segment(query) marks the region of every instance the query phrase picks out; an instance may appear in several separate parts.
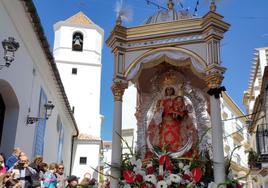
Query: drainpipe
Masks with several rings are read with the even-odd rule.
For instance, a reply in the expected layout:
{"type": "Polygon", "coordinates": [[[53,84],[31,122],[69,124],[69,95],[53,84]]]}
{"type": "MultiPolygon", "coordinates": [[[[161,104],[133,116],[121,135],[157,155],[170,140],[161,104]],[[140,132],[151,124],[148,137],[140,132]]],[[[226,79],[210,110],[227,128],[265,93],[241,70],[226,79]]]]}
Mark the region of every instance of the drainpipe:
{"type": "Polygon", "coordinates": [[[73,153],[74,143],[74,139],[79,135],[74,135],[72,136],[71,147],[71,154],[70,163],[69,172],[69,176],[70,176],[72,171],[73,157],[73,153]]]}
{"type": "Polygon", "coordinates": [[[69,171],[69,175],[71,175],[73,162],[73,156],[74,142],[75,138],[77,138],[79,134],[78,128],[76,122],[75,124],[75,128],[76,134],[72,136],[71,147],[71,153],[70,164],[69,171]]]}
{"type": "Polygon", "coordinates": [[[265,119],[266,127],[265,125],[266,131],[268,129],[267,125],[268,127],[268,84],[266,84],[265,92],[264,101],[265,105],[264,103],[265,107],[265,119]]]}

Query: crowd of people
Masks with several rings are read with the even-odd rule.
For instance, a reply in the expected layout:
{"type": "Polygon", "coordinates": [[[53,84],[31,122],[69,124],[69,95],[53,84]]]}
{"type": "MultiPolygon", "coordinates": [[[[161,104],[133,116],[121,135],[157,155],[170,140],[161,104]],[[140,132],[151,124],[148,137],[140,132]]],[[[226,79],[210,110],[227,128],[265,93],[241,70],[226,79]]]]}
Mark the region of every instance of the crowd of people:
{"type": "Polygon", "coordinates": [[[79,183],[79,178],[74,175],[67,176],[64,171],[64,165],[62,164],[52,163],[48,164],[44,162],[42,156],[35,156],[32,162],[29,161],[27,155],[19,148],[14,148],[13,154],[5,160],[4,156],[0,154],[0,188],[74,188],[72,187],[82,188],[86,187],[91,188],[97,187],[97,183],[95,179],[87,175],[82,178],[79,183]]]}

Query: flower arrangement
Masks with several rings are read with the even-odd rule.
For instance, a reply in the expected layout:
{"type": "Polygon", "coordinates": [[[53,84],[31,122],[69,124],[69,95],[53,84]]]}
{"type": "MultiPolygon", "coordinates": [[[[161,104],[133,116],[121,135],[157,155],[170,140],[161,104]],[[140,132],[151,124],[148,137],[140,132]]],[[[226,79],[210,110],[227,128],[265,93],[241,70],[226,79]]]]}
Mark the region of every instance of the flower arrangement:
{"type": "Polygon", "coordinates": [[[153,158],[143,163],[140,159],[138,159],[134,156],[124,161],[126,168],[122,172],[122,178],[121,185],[126,188],[128,187],[155,188],[161,188],[176,187],[180,188],[201,187],[205,187],[205,183],[201,181],[204,172],[202,167],[197,166],[193,166],[189,160],[185,159],[172,159],[167,155],[162,155],[157,158],[153,158]]]}
{"type": "MultiPolygon", "coordinates": [[[[163,148],[154,147],[153,155],[151,157],[142,160],[139,154],[133,152],[126,141],[119,135],[121,139],[129,149],[129,153],[122,154],[122,162],[120,167],[109,165],[112,168],[118,169],[121,173],[121,177],[119,180],[119,187],[122,188],[206,188],[218,188],[222,185],[228,188],[240,188],[244,187],[239,182],[239,180],[247,176],[237,179],[232,176],[231,165],[231,159],[234,151],[237,147],[233,149],[231,156],[227,157],[225,163],[226,181],[218,185],[213,182],[213,164],[208,150],[202,152],[201,156],[194,154],[191,158],[179,157],[174,157],[171,152],[167,152],[168,150],[167,146],[163,148]]],[[[116,178],[110,175],[108,176],[112,178],[116,178]]]]}
{"type": "Polygon", "coordinates": [[[243,187],[239,182],[240,179],[235,179],[230,168],[231,164],[231,159],[234,151],[237,147],[233,149],[231,156],[227,157],[225,162],[226,176],[226,181],[218,185],[213,182],[213,165],[209,155],[209,151],[205,151],[203,156],[198,158],[195,153],[192,158],[174,158],[170,152],[166,152],[168,148],[159,148],[155,147],[153,152],[153,156],[149,158],[142,160],[129,149],[131,153],[123,154],[123,160],[120,169],[121,173],[121,177],[119,187],[124,188],[206,188],[204,187],[213,188],[217,188],[223,185],[229,188],[241,188],[243,187]]]}
{"type": "Polygon", "coordinates": [[[163,149],[155,147],[153,156],[147,159],[142,160],[137,156],[130,152],[130,154],[123,154],[123,159],[122,164],[120,169],[122,173],[120,183],[120,187],[127,188],[134,188],[138,187],[143,188],[188,188],[195,187],[197,188],[208,187],[208,183],[212,181],[213,175],[211,167],[208,160],[200,160],[196,157],[188,158],[176,158],[172,157],[170,152],[164,152],[168,150],[164,147],[163,149]],[[209,169],[206,168],[209,166],[209,169]]]}

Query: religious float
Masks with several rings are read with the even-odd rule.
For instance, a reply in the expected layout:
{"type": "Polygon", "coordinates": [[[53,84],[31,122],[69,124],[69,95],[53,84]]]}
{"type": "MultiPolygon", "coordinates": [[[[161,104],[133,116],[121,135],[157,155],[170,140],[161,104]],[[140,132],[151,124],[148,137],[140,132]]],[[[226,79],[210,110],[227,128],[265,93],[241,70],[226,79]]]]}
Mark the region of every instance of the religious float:
{"type": "Polygon", "coordinates": [[[182,188],[195,187],[211,187],[224,186],[239,187],[238,183],[227,177],[229,167],[225,168],[225,164],[223,152],[223,142],[221,118],[220,95],[224,89],[221,85],[225,68],[221,66],[220,55],[220,43],[224,33],[229,29],[229,24],[223,21],[223,17],[216,12],[216,6],[214,1],[211,2],[210,11],[202,17],[193,16],[185,11],[175,11],[173,0],[169,0],[167,4],[167,10],[160,10],[153,16],[147,19],[144,24],[129,28],[122,26],[122,21],[119,13],[116,25],[109,36],[107,43],[114,55],[114,75],[112,89],[114,96],[114,115],[113,126],[111,184],[111,188],[124,187],[163,188],[170,187],[182,188]],[[138,94],[130,100],[136,100],[136,114],[137,136],[136,149],[122,154],[122,138],[121,134],[122,128],[122,103],[129,102],[122,100],[125,89],[134,85],[138,94]]]}

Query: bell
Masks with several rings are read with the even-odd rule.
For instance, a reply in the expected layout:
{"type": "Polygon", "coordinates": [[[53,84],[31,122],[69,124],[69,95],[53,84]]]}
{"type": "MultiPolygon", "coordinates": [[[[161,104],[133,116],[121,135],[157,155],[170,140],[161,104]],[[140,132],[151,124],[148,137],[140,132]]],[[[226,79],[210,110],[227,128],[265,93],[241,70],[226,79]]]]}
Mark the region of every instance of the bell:
{"type": "Polygon", "coordinates": [[[73,47],[75,50],[80,50],[82,46],[81,45],[79,38],[76,38],[74,42],[73,47]]]}

